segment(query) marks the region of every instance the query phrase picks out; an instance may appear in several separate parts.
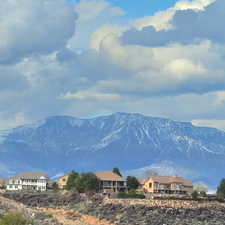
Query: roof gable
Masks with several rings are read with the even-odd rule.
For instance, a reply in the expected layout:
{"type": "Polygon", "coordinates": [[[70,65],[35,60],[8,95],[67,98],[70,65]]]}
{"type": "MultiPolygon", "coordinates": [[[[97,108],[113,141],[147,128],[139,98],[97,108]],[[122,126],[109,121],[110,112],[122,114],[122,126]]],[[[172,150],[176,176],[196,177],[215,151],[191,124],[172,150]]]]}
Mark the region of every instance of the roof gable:
{"type": "Polygon", "coordinates": [[[11,179],[48,179],[48,174],[43,172],[23,172],[21,173],[11,179]]]}
{"type": "Polygon", "coordinates": [[[181,177],[175,176],[162,176],[157,174],[153,174],[148,178],[150,178],[155,182],[157,182],[163,184],[179,183],[180,183],[185,186],[193,187],[191,186],[193,186],[191,182],[181,177]]]}
{"type": "Polygon", "coordinates": [[[120,177],[120,176],[116,174],[111,171],[98,171],[94,174],[102,181],[124,181],[122,182],[127,181],[122,177],[120,177]]]}

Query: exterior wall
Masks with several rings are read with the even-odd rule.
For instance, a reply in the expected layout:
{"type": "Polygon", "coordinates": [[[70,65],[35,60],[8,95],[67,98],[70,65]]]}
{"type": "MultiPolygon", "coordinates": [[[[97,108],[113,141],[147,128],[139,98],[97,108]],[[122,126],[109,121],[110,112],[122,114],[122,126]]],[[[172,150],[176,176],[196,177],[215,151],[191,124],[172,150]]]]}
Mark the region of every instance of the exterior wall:
{"type": "Polygon", "coordinates": [[[193,186],[191,187],[185,186],[184,189],[187,193],[187,194],[191,194],[193,191],[193,186]]]}
{"type": "Polygon", "coordinates": [[[153,180],[151,178],[147,180],[147,181],[143,186],[143,190],[147,192],[153,193],[154,192],[154,188],[155,184],[153,180]]]}
{"type": "Polygon", "coordinates": [[[57,182],[58,186],[60,189],[64,189],[67,183],[69,176],[70,175],[65,175],[61,177],[60,177],[58,181],[57,182]]]}
{"type": "Polygon", "coordinates": [[[105,193],[115,193],[123,191],[126,191],[126,182],[120,181],[101,181],[100,188],[100,192],[105,193]]]}
{"type": "Polygon", "coordinates": [[[160,193],[177,194],[181,194],[192,193],[193,191],[193,187],[184,186],[182,183],[174,182],[175,183],[165,184],[159,183],[155,181],[151,178],[149,178],[142,187],[142,190],[149,193],[160,193]]]}
{"type": "Polygon", "coordinates": [[[42,191],[46,191],[47,187],[47,179],[18,179],[20,180],[14,179],[9,179],[6,189],[11,191],[24,190],[33,190],[42,191]]]}

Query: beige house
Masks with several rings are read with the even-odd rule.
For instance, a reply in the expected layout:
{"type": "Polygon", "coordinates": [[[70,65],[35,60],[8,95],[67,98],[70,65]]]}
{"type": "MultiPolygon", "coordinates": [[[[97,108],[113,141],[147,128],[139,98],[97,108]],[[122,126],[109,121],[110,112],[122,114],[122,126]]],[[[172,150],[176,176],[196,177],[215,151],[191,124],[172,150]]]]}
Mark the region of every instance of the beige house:
{"type": "Polygon", "coordinates": [[[149,177],[144,183],[142,186],[142,190],[146,192],[155,193],[177,194],[191,194],[193,191],[193,184],[189,181],[181,177],[175,176],[177,175],[169,176],[162,176],[158,174],[154,173],[149,176],[149,177]]]}
{"type": "Polygon", "coordinates": [[[99,181],[100,179],[100,184],[99,191],[102,193],[113,193],[122,192],[126,191],[127,188],[126,183],[126,179],[123,178],[116,174],[111,171],[99,171],[94,174],[98,177],[99,181]]]}
{"type": "Polygon", "coordinates": [[[66,186],[69,176],[69,174],[66,174],[60,177],[59,178],[57,182],[59,189],[64,189],[66,186]]]}

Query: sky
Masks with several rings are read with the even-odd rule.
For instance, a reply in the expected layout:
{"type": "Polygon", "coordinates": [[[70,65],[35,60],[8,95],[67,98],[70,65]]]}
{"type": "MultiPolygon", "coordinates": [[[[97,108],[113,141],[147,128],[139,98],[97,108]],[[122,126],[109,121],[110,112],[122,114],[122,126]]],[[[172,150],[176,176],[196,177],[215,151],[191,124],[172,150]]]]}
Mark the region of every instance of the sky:
{"type": "Polygon", "coordinates": [[[38,121],[54,115],[69,115],[83,118],[120,112],[141,113],[149,116],[170,118],[181,121],[191,121],[194,125],[216,127],[220,129],[225,129],[225,35],[224,27],[225,15],[225,1],[221,0],[162,0],[82,0],[78,1],[72,0],[5,0],[0,6],[0,129],[9,129],[13,127],[38,121]]]}

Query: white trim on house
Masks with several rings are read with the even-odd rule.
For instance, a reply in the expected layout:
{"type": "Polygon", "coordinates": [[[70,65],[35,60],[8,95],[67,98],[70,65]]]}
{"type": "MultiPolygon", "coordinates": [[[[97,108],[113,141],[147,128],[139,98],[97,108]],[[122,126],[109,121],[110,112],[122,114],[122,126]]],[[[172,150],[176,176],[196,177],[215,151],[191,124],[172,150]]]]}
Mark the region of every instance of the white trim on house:
{"type": "Polygon", "coordinates": [[[9,178],[6,187],[6,189],[11,191],[26,190],[27,190],[46,191],[47,189],[48,175],[44,173],[32,172],[24,172],[26,173],[22,173],[14,177],[9,178]]]}

